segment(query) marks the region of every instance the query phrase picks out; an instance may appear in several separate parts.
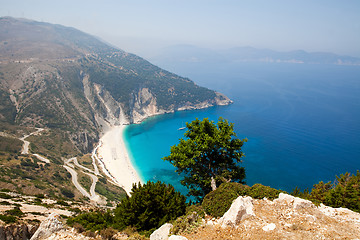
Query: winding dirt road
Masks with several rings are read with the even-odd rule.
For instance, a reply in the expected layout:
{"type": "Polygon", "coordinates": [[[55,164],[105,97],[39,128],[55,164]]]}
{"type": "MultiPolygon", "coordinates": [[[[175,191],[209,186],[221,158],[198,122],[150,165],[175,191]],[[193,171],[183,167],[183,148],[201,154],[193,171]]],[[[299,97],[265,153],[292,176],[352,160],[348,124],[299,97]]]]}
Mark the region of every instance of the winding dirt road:
{"type": "MultiPolygon", "coordinates": [[[[97,203],[102,204],[105,202],[95,191],[97,181],[98,183],[98,178],[96,175],[100,175],[96,162],[97,158],[96,153],[97,148],[101,145],[98,145],[94,150],[92,155],[94,170],[92,170],[80,164],[79,163],[76,157],[71,158],[65,161],[63,167],[71,174],[71,178],[72,182],[78,191],[84,196],[97,203]],[[92,180],[92,184],[88,192],[85,188],[80,185],[78,181],[78,173],[75,169],[75,166],[81,169],[83,173],[87,174],[92,180]],[[73,164],[70,163],[73,162],[73,164]]],[[[30,142],[25,140],[27,138],[32,135],[36,135],[45,129],[37,128],[37,130],[18,139],[24,142],[22,147],[21,154],[29,154],[29,148],[30,142]]],[[[50,160],[36,153],[31,155],[33,155],[43,162],[50,163],[50,160]]]]}
{"type": "Polygon", "coordinates": [[[72,178],[72,182],[76,188],[80,191],[81,194],[93,201],[100,203],[102,202],[101,197],[95,192],[96,184],[98,181],[98,177],[93,174],[99,175],[101,175],[98,173],[96,174],[96,170],[94,171],[88,168],[81,165],[78,161],[76,157],[74,157],[65,161],[65,165],[62,166],[71,174],[72,178]],[[75,169],[74,165],[84,170],[88,172],[81,171],[84,173],[88,175],[92,180],[92,184],[89,189],[90,193],[90,194],[79,184],[77,175],[78,175],[76,170],[75,169]],[[73,162],[74,164],[75,165],[71,164],[70,162],[73,162]]]}
{"type": "Polygon", "coordinates": [[[24,142],[23,147],[21,153],[22,154],[29,154],[29,146],[30,142],[25,140],[28,137],[32,135],[36,135],[45,129],[42,128],[37,128],[37,131],[36,131],[24,136],[24,137],[18,139],[24,142]]]}

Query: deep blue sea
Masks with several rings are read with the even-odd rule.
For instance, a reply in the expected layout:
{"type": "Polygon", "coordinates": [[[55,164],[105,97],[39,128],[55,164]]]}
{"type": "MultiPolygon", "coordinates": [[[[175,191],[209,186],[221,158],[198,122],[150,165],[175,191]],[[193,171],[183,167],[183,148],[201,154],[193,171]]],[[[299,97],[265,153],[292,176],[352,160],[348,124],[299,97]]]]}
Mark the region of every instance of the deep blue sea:
{"type": "Polygon", "coordinates": [[[171,164],[162,160],[162,157],[169,155],[171,146],[177,144],[184,132],[177,129],[196,118],[208,118],[215,121],[221,116],[234,123],[236,132],[239,138],[247,138],[248,142],[242,147],[245,154],[242,165],[246,170],[246,181],[248,185],[259,183],[290,192],[298,185],[301,189],[310,188],[320,181],[333,181],[336,175],[347,172],[356,173],[360,168],[360,66],[317,65],[295,64],[238,63],[209,66],[184,65],[171,70],[183,76],[189,77],[198,84],[223,93],[235,101],[232,105],[193,111],[187,111],[153,117],[138,125],[130,125],[125,132],[125,139],[134,164],[144,180],[160,180],[174,185],[179,191],[186,193],[186,189],[182,188],[180,180],[171,164]]]}

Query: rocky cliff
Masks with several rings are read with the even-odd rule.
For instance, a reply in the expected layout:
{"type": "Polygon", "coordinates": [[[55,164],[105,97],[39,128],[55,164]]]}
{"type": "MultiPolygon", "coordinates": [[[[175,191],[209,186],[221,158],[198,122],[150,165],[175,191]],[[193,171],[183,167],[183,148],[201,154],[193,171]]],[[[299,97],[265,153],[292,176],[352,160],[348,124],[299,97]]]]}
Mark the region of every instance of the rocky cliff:
{"type": "Polygon", "coordinates": [[[194,239],[198,240],[207,239],[305,239],[360,239],[360,214],[345,208],[336,208],[328,207],[324,205],[316,206],[310,201],[299,198],[286,194],[280,193],[279,197],[272,201],[265,199],[256,200],[249,197],[240,197],[235,200],[228,211],[219,219],[207,219],[204,223],[203,227],[198,228],[195,232],[182,234],[189,239],[194,239]]]}

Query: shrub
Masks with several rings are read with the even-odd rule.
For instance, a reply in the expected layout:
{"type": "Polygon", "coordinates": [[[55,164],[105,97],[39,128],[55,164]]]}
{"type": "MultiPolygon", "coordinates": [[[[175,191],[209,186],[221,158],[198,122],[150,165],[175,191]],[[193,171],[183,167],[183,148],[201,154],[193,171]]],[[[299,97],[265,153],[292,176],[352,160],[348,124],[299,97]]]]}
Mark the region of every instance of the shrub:
{"type": "Polygon", "coordinates": [[[190,233],[196,228],[201,225],[202,221],[202,217],[195,211],[188,211],[187,214],[176,219],[174,223],[173,224],[173,228],[171,229],[171,233],[177,235],[175,234],[180,234],[184,232],[189,233],[190,233]]]}
{"type": "Polygon", "coordinates": [[[41,199],[45,198],[44,194],[36,194],[35,197],[41,199]]]}
{"type": "Polygon", "coordinates": [[[196,212],[201,218],[204,218],[205,216],[205,212],[202,206],[200,205],[191,205],[187,207],[186,210],[186,215],[188,215],[188,214],[196,212]]]}
{"type": "Polygon", "coordinates": [[[173,186],[158,182],[154,183],[149,181],[145,184],[133,185],[131,197],[126,197],[117,207],[114,211],[115,213],[115,217],[116,227],[121,230],[128,226],[132,226],[141,231],[151,230],[159,227],[165,223],[175,219],[185,213],[186,205],[186,198],[178,192],[176,192],[173,186]]]}
{"type": "Polygon", "coordinates": [[[2,201],[1,200],[0,205],[11,205],[11,203],[6,201],[2,201]]]}
{"type": "Polygon", "coordinates": [[[14,207],[14,208],[10,210],[6,210],[6,213],[13,216],[20,216],[20,217],[24,215],[24,214],[20,209],[19,207],[14,207]]]}
{"type": "Polygon", "coordinates": [[[248,188],[245,195],[249,196],[256,199],[261,199],[266,197],[267,198],[272,200],[276,198],[278,198],[279,194],[283,191],[272,188],[268,186],[265,186],[261,184],[254,184],[252,187],[248,188]]]}
{"type": "Polygon", "coordinates": [[[66,202],[62,200],[58,200],[56,203],[56,204],[64,206],[68,206],[70,205],[66,202]]]}
{"type": "Polygon", "coordinates": [[[238,183],[233,182],[231,183],[224,183],[219,186],[215,191],[213,191],[206,195],[202,203],[202,206],[206,213],[214,217],[219,217],[223,216],[225,212],[229,209],[232,203],[237,197],[241,195],[245,195],[248,186],[238,183]]]}
{"type": "Polygon", "coordinates": [[[331,181],[326,183],[322,181],[314,185],[310,193],[306,188],[303,193],[297,187],[292,194],[303,198],[311,200],[313,203],[318,204],[322,203],[328,206],[335,207],[345,207],[357,212],[360,212],[360,173],[358,170],[355,176],[349,173],[341,174],[340,177],[336,176],[336,180],[332,183],[331,181]]]}
{"type": "Polygon", "coordinates": [[[13,198],[9,195],[5,193],[0,192],[0,198],[6,199],[10,199],[13,198]]]}
{"type": "Polygon", "coordinates": [[[67,220],[67,224],[73,227],[75,223],[77,223],[83,226],[86,230],[95,231],[107,228],[108,227],[112,226],[114,219],[113,215],[108,211],[106,212],[97,211],[95,212],[89,212],[82,214],[79,215],[75,217],[72,217],[67,220]]]}
{"type": "Polygon", "coordinates": [[[230,183],[224,183],[215,190],[206,195],[202,203],[202,207],[203,207],[206,213],[214,217],[219,217],[223,216],[225,212],[229,209],[232,203],[237,197],[242,196],[249,196],[256,199],[261,199],[265,197],[269,199],[276,199],[281,191],[261,184],[255,184],[251,187],[238,183],[232,182],[230,183]]]}
{"type": "MultiPolygon", "coordinates": [[[[333,207],[345,207],[357,212],[360,212],[360,173],[358,170],[356,175],[352,175],[349,173],[341,174],[340,177],[336,177],[336,181],[331,188],[327,189],[323,192],[323,199],[324,204],[333,207]]],[[[311,193],[311,198],[316,200],[316,194],[314,193],[317,185],[315,185],[311,193]]]]}
{"type": "Polygon", "coordinates": [[[63,188],[62,187],[61,192],[65,197],[73,199],[71,198],[74,198],[75,195],[74,194],[72,191],[65,188],[63,188]]]}
{"type": "Polygon", "coordinates": [[[79,233],[81,233],[85,231],[85,228],[80,224],[76,222],[71,226],[79,233]]]}
{"type": "Polygon", "coordinates": [[[17,221],[16,217],[13,216],[9,216],[0,214],[0,220],[4,221],[6,224],[11,223],[15,223],[17,221]]]}
{"type": "Polygon", "coordinates": [[[113,239],[113,237],[118,231],[110,227],[102,230],[100,230],[100,234],[102,238],[102,239],[111,240],[113,239]]]}

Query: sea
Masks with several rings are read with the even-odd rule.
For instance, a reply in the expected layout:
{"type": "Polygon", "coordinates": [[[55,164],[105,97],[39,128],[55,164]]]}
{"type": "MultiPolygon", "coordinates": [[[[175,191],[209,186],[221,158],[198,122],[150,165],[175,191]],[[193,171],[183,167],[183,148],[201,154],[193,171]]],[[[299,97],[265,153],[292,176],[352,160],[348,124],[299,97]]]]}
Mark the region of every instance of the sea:
{"type": "Polygon", "coordinates": [[[355,174],[360,168],[360,66],[323,65],[319,64],[263,63],[234,63],[230,64],[185,64],[178,66],[167,66],[168,70],[191,79],[198,84],[225,94],[233,100],[233,104],[226,106],[218,106],[201,110],[183,111],[151,117],[140,124],[128,126],[123,135],[134,166],[144,181],[161,181],[171,184],[181,193],[186,194],[188,190],[180,184],[181,177],[177,175],[173,166],[162,158],[169,155],[171,146],[178,144],[185,131],[179,129],[195,119],[208,118],[216,122],[220,116],[235,124],[234,128],[238,138],[248,140],[242,148],[245,155],[241,164],[246,170],[246,183],[250,186],[257,183],[290,192],[296,187],[310,190],[312,186],[320,181],[333,181],[341,174],[348,172],[355,174]]]}

